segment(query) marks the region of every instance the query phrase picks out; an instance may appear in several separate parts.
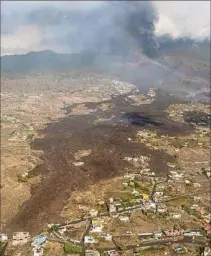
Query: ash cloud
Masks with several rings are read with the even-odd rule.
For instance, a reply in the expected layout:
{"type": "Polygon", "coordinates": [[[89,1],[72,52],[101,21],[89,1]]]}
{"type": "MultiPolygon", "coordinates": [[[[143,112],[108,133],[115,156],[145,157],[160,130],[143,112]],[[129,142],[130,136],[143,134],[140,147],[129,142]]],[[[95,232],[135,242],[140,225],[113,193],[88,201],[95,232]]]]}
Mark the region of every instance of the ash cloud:
{"type": "Polygon", "coordinates": [[[197,39],[208,38],[210,39],[210,1],[205,1],[155,1],[156,6],[159,14],[159,20],[156,26],[156,35],[159,36],[167,34],[170,34],[172,38],[176,39],[177,38],[189,37],[193,39],[197,39]]]}
{"type": "MultiPolygon", "coordinates": [[[[126,53],[133,47],[138,47],[142,49],[144,54],[151,57],[156,53],[158,46],[155,39],[154,32],[155,29],[154,24],[158,19],[156,10],[151,2],[106,2],[93,10],[87,11],[82,10],[66,11],[60,10],[54,7],[49,7],[33,10],[27,14],[26,19],[28,24],[32,25],[37,24],[40,28],[44,28],[49,32],[53,33],[55,37],[50,39],[59,44],[69,45],[73,51],[90,51],[99,54],[113,54],[117,53],[121,54],[126,53]]],[[[49,38],[45,38],[44,41],[49,40],[49,38]]]]}
{"type": "Polygon", "coordinates": [[[37,46],[38,50],[49,49],[67,53],[77,53],[83,51],[93,52],[95,54],[114,54],[127,55],[133,47],[140,48],[147,56],[152,57],[156,54],[158,47],[154,33],[155,27],[155,23],[158,19],[156,8],[152,2],[124,1],[126,2],[101,2],[92,8],[83,8],[79,9],[75,8],[70,8],[72,2],[69,3],[69,9],[59,8],[55,6],[43,5],[36,8],[28,9],[20,16],[21,10],[17,11],[13,11],[12,15],[3,17],[3,46],[8,42],[12,40],[14,42],[16,37],[23,35],[26,27],[28,32],[31,27],[32,42],[25,42],[26,47],[20,47],[21,43],[18,39],[16,47],[17,52],[24,48],[31,50],[37,46]],[[16,21],[13,20],[14,26],[11,26],[12,23],[11,18],[16,16],[16,21]],[[10,32],[13,33],[13,38],[11,38],[10,32]],[[39,30],[39,39],[37,37],[39,30]]]}
{"type": "MultiPolygon", "coordinates": [[[[167,10],[164,3],[145,1],[91,1],[49,2],[45,1],[39,2],[32,1],[28,2],[16,2],[4,1],[2,5],[1,48],[1,55],[26,53],[30,51],[38,51],[47,49],[62,53],[69,53],[90,52],[96,55],[111,55],[128,56],[133,49],[138,49],[151,58],[156,57],[159,49],[159,43],[156,37],[167,33],[171,36],[166,37],[170,45],[176,37],[183,37],[187,34],[188,36],[192,35],[193,30],[188,22],[186,22],[186,29],[182,29],[181,23],[185,22],[175,14],[177,9],[179,13],[183,12],[167,1],[167,10]],[[168,13],[172,13],[172,17],[176,17],[174,21],[170,20],[168,13]]],[[[200,21],[200,31],[206,31],[197,34],[203,35],[208,34],[200,21]]],[[[182,14],[187,16],[187,20],[191,13],[191,7],[190,11],[182,14]]]]}

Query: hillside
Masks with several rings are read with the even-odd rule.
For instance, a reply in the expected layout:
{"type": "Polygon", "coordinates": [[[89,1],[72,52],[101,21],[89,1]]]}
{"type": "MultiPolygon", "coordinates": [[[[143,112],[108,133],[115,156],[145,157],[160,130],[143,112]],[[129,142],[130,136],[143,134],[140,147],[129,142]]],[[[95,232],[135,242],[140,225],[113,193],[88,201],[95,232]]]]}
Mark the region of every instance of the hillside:
{"type": "MultiPolygon", "coordinates": [[[[119,53],[116,55],[113,54],[107,55],[100,53],[100,48],[97,55],[91,52],[83,52],[75,54],[63,54],[54,52],[50,50],[46,50],[38,52],[30,52],[26,54],[14,55],[6,55],[1,57],[1,71],[6,72],[11,71],[16,73],[21,72],[28,72],[28,71],[52,69],[54,70],[86,68],[94,67],[95,68],[99,68],[99,64],[103,71],[110,70],[108,66],[112,66],[113,62],[136,62],[138,57],[130,54],[127,55],[119,53]]],[[[175,40],[169,38],[162,37],[158,39],[160,46],[159,55],[155,61],[161,62],[168,67],[177,70],[181,69],[181,63],[183,63],[182,68],[190,68],[199,73],[201,71],[202,75],[208,78],[210,70],[210,42],[205,40],[202,42],[198,43],[190,39],[188,40],[181,39],[175,40]]],[[[148,62],[146,57],[140,54],[138,58],[142,63],[148,62]]]]}
{"type": "Polygon", "coordinates": [[[87,65],[87,59],[91,57],[90,56],[86,54],[81,55],[77,54],[59,54],[49,50],[43,50],[45,51],[35,52],[30,52],[26,54],[16,55],[8,55],[1,57],[1,70],[4,72],[11,72],[11,71],[16,73],[21,72],[26,72],[34,70],[58,69],[61,70],[61,69],[72,68],[79,68],[83,66],[87,65]]]}

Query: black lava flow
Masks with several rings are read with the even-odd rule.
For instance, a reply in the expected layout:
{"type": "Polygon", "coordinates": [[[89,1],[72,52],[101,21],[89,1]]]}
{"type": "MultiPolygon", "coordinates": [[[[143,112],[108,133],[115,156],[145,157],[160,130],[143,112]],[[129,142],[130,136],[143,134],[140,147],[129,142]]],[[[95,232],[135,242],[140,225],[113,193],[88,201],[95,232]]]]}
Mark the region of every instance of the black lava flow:
{"type": "Polygon", "coordinates": [[[162,124],[161,123],[156,121],[149,117],[143,115],[139,113],[128,113],[123,116],[123,119],[128,121],[129,123],[130,124],[140,126],[153,125],[157,126],[162,124]]]}
{"type": "Polygon", "coordinates": [[[202,112],[191,111],[193,112],[186,112],[184,115],[184,120],[189,123],[197,124],[198,125],[210,127],[211,123],[211,114],[207,114],[202,112]]]}

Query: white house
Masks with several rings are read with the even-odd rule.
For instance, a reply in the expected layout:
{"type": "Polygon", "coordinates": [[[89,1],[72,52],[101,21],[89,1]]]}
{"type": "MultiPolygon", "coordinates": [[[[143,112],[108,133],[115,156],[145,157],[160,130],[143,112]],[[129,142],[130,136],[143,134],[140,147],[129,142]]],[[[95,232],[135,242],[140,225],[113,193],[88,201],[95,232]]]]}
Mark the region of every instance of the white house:
{"type": "Polygon", "coordinates": [[[200,188],[201,186],[201,184],[199,183],[193,183],[194,188],[200,188]]]}
{"type": "Polygon", "coordinates": [[[112,235],[107,233],[106,234],[102,234],[101,237],[102,237],[106,240],[104,241],[112,241],[112,235]]]}
{"type": "Polygon", "coordinates": [[[119,253],[114,250],[110,250],[112,251],[108,251],[108,255],[111,256],[121,256],[118,254],[119,253]]]}
{"type": "Polygon", "coordinates": [[[84,243],[87,244],[92,244],[97,243],[97,240],[93,238],[95,237],[90,236],[85,236],[84,239],[84,243]]]}
{"type": "Polygon", "coordinates": [[[139,233],[138,236],[140,239],[149,239],[153,238],[154,234],[149,232],[150,233],[139,233]]]}
{"type": "Polygon", "coordinates": [[[2,233],[1,235],[0,233],[0,242],[7,242],[8,240],[8,236],[7,235],[2,233]]]}
{"type": "Polygon", "coordinates": [[[128,220],[130,220],[128,216],[119,216],[119,220],[122,222],[126,223],[130,221],[128,220]]]}
{"type": "Polygon", "coordinates": [[[202,236],[201,232],[198,230],[187,230],[189,231],[184,231],[183,234],[185,236],[202,236]]]}
{"type": "Polygon", "coordinates": [[[193,196],[193,200],[196,201],[200,201],[201,199],[201,197],[199,196],[193,196]]]}
{"type": "Polygon", "coordinates": [[[174,219],[180,219],[181,218],[181,214],[179,213],[170,213],[170,216],[174,219]]]}
{"type": "Polygon", "coordinates": [[[76,166],[80,166],[84,165],[84,162],[74,162],[73,165],[76,166]]]}
{"type": "Polygon", "coordinates": [[[35,247],[31,250],[33,251],[33,256],[43,256],[44,254],[44,252],[42,247],[35,247]]]}
{"type": "Polygon", "coordinates": [[[159,197],[163,196],[164,192],[162,191],[158,191],[156,192],[155,192],[154,196],[159,197]]]}
{"type": "Polygon", "coordinates": [[[116,210],[116,206],[114,204],[110,204],[109,207],[109,211],[110,215],[115,214],[116,214],[117,208],[116,210]]]}
{"type": "Polygon", "coordinates": [[[190,185],[191,183],[191,181],[186,179],[185,182],[186,185],[190,185]]]}
{"type": "Polygon", "coordinates": [[[154,236],[157,240],[158,239],[163,237],[163,235],[162,231],[154,231],[153,234],[154,232],[154,236]]]}
{"type": "Polygon", "coordinates": [[[206,171],[206,174],[209,179],[211,178],[211,172],[210,171],[206,171]]]}
{"type": "Polygon", "coordinates": [[[12,245],[15,246],[24,244],[28,242],[30,238],[29,232],[15,232],[13,235],[12,239],[13,239],[12,241],[12,245]]]}
{"type": "Polygon", "coordinates": [[[100,253],[98,251],[94,250],[86,250],[85,252],[85,256],[100,256],[100,253]]]}
{"type": "Polygon", "coordinates": [[[156,205],[153,201],[149,200],[141,200],[141,202],[143,206],[142,205],[143,210],[149,211],[148,210],[150,211],[155,212],[156,212],[156,205]]]}
{"type": "Polygon", "coordinates": [[[59,230],[58,230],[60,234],[65,234],[63,233],[67,231],[67,227],[65,226],[61,227],[59,227],[59,230]]]}
{"type": "Polygon", "coordinates": [[[98,233],[102,232],[103,227],[101,226],[93,226],[90,228],[90,232],[93,233],[98,233]]]}
{"type": "Polygon", "coordinates": [[[96,217],[98,214],[98,210],[94,209],[91,209],[90,212],[89,212],[91,217],[96,217]]]}
{"type": "Polygon", "coordinates": [[[160,205],[158,205],[157,208],[157,212],[159,213],[163,213],[167,212],[167,208],[166,205],[162,204],[160,205]]]}
{"type": "Polygon", "coordinates": [[[211,254],[211,248],[209,247],[205,247],[204,254],[204,256],[210,256],[211,254]]]}

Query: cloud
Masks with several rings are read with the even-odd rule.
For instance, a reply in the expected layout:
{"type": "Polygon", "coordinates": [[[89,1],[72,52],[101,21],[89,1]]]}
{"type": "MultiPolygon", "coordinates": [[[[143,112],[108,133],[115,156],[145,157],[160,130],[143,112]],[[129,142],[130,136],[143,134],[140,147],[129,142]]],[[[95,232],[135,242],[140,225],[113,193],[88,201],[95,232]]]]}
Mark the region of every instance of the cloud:
{"type": "MultiPolygon", "coordinates": [[[[108,43],[112,42],[116,49],[122,49],[134,44],[134,37],[137,36],[137,29],[134,34],[126,33],[132,31],[131,27],[127,31],[123,31],[123,27],[127,21],[128,13],[134,13],[134,8],[129,6],[135,6],[136,1],[121,2],[116,2],[116,8],[114,3],[103,1],[2,1],[1,51],[1,55],[27,52],[48,49],[60,52],[76,52],[87,48],[95,50],[102,47],[107,52],[108,43]]],[[[144,21],[145,23],[149,18],[149,24],[155,22],[155,35],[159,35],[170,34],[173,38],[186,36],[198,38],[210,37],[210,1],[157,1],[153,2],[157,9],[159,16],[157,23],[154,15],[153,7],[149,2],[140,2],[141,9],[148,14],[144,21]]],[[[143,21],[135,19],[140,25],[143,21]]],[[[150,28],[151,32],[153,35],[153,28],[150,28]]],[[[148,41],[144,42],[147,46],[148,41]]]]}
{"type": "MultiPolygon", "coordinates": [[[[92,8],[84,3],[79,3],[80,8],[76,8],[77,4],[72,6],[72,2],[64,3],[70,8],[64,8],[64,5],[58,7],[54,5],[46,4],[42,3],[42,5],[38,4],[36,8],[32,8],[33,5],[27,5],[26,8],[11,11],[9,15],[3,17],[3,22],[4,26],[3,41],[9,40],[11,33],[13,36],[13,44],[18,44],[16,47],[12,45],[11,50],[20,51],[30,45],[29,49],[33,48],[37,50],[47,45],[51,49],[55,47],[61,52],[65,49],[69,48],[69,52],[90,51],[96,54],[106,54],[115,51],[128,51],[132,45],[142,48],[145,54],[150,54],[150,45],[154,31],[154,23],[156,19],[156,10],[151,2],[117,2],[102,2],[97,4],[91,4],[92,8]],[[37,37],[34,43],[30,43],[31,39],[28,36],[24,47],[20,46],[20,42],[17,36],[21,35],[26,26],[29,27],[31,26],[36,27],[36,34],[31,36],[37,37]],[[7,26],[11,23],[11,16],[13,20],[14,26],[7,26]],[[18,39],[16,43],[16,38],[18,39]]],[[[5,44],[2,44],[2,52],[5,53],[5,44]]],[[[31,31],[26,32],[30,34],[31,31]]]]}
{"type": "Polygon", "coordinates": [[[159,21],[156,26],[156,35],[162,35],[168,33],[173,37],[181,37],[188,36],[194,38],[206,37],[210,37],[210,1],[155,1],[158,10],[159,16],[159,21]]]}
{"type": "Polygon", "coordinates": [[[25,26],[10,34],[5,34],[1,35],[1,51],[5,54],[3,55],[17,54],[22,53],[26,53],[33,50],[41,50],[43,46],[41,44],[42,35],[38,27],[34,26],[25,26]]]}
{"type": "MultiPolygon", "coordinates": [[[[77,27],[75,27],[75,22],[79,22],[78,13],[84,12],[92,10],[98,6],[103,4],[103,2],[97,1],[70,1],[72,2],[64,1],[2,1],[1,6],[1,55],[10,54],[17,54],[26,53],[30,51],[37,51],[45,49],[50,49],[59,52],[75,52],[79,51],[84,43],[78,39],[79,32],[77,27]],[[70,41],[74,42],[71,46],[70,41]],[[65,14],[70,14],[69,17],[65,14]]],[[[87,34],[85,30],[83,34],[87,34]]]]}

